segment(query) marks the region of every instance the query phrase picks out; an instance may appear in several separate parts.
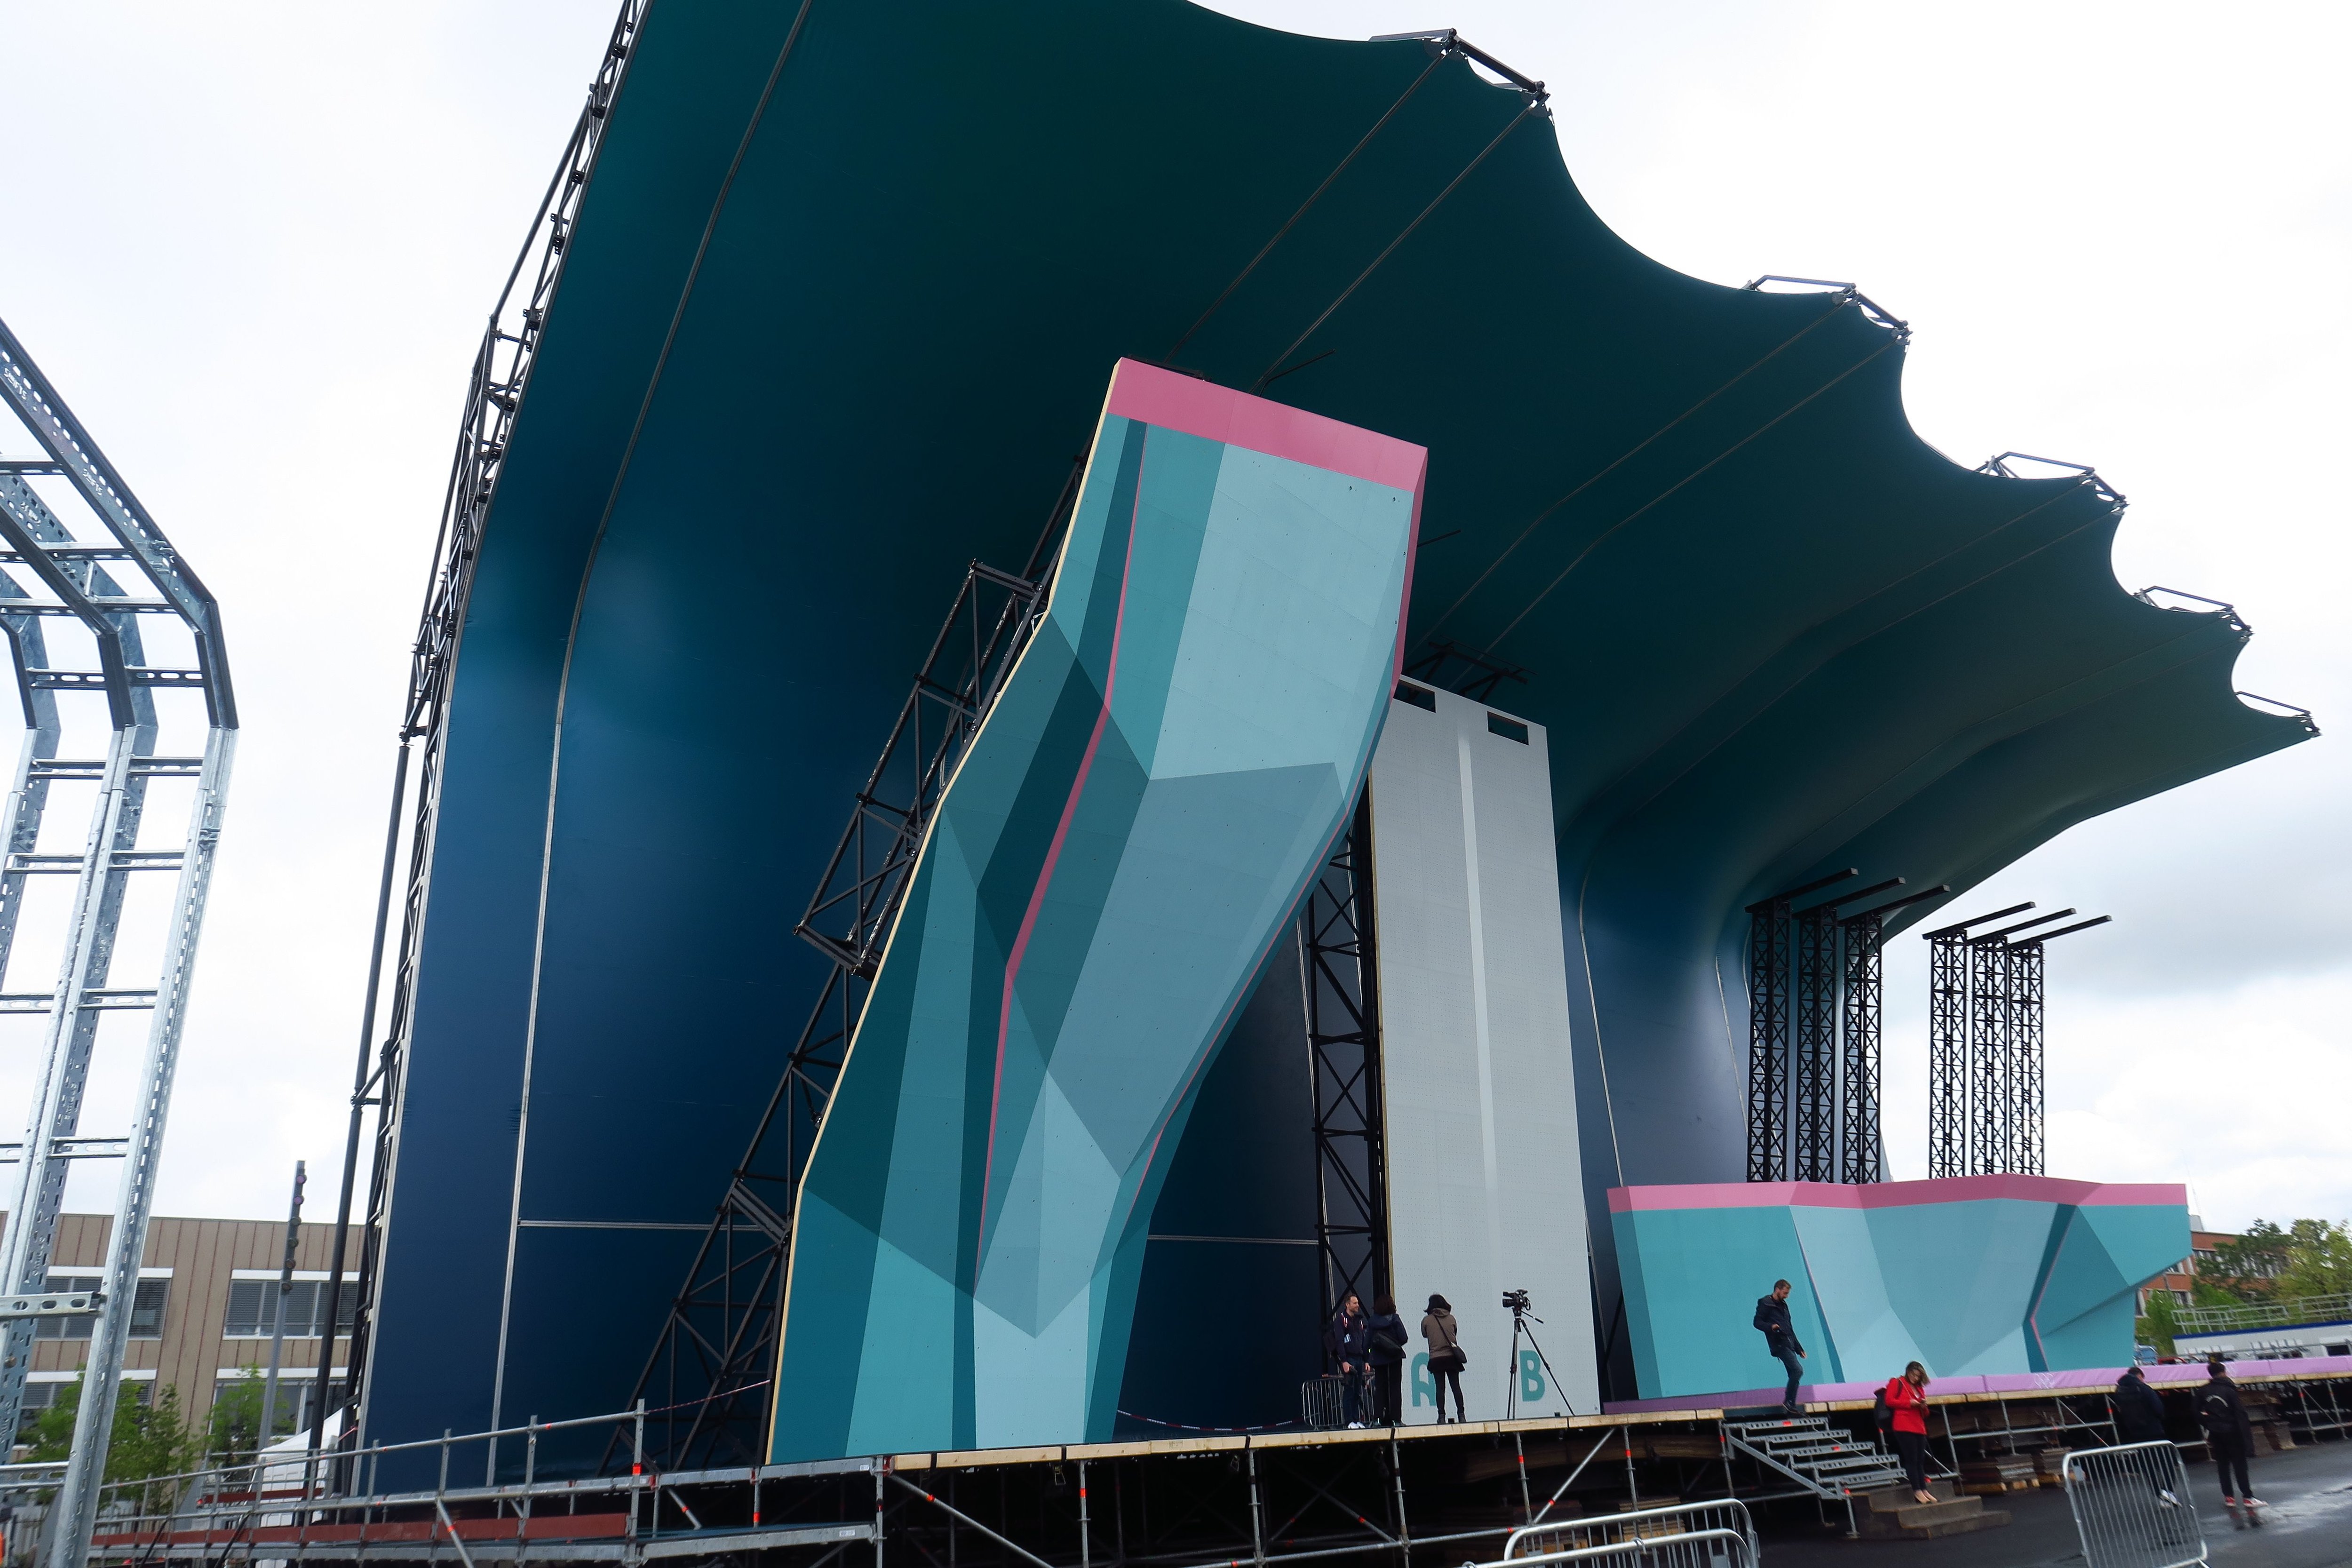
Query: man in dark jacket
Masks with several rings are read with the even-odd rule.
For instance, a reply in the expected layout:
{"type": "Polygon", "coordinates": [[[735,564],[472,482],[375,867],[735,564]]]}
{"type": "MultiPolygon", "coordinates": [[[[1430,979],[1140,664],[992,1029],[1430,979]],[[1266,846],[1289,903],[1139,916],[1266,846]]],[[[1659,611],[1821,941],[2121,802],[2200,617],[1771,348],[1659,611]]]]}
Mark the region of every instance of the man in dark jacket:
{"type": "MultiPolygon", "coordinates": [[[[2111,1402],[2118,1445],[2163,1442],[2167,1439],[2166,1421],[2161,1395],[2147,1383],[2139,1366],[2128,1367],[2116,1386],[2111,1402]]],[[[2178,1499],[2172,1489],[2176,1461],[2168,1451],[2149,1450],[2140,1459],[2140,1467],[2165,1507],[2178,1507],[2178,1499]]]]}
{"type": "Polygon", "coordinates": [[[1359,1297],[1350,1291],[1327,1327],[1325,1336],[1326,1353],[1337,1365],[1342,1379],[1343,1416],[1348,1428],[1361,1427],[1364,1398],[1370,1384],[1369,1325],[1359,1297]]]}
{"type": "Polygon", "coordinates": [[[1780,1360],[1787,1371],[1788,1379],[1782,1405],[1783,1413],[1793,1415],[1799,1413],[1798,1394],[1805,1352],[1795,1335],[1787,1300],[1790,1291],[1790,1280],[1777,1280],[1770,1294],[1759,1300],[1752,1325],[1766,1335],[1770,1352],[1780,1360]]]}
{"type": "Polygon", "coordinates": [[[2242,1504],[2246,1522],[2258,1522],[2254,1510],[2265,1505],[2252,1496],[2246,1463],[2252,1447],[2252,1428],[2233,1380],[2229,1377],[2225,1362],[2217,1355],[2208,1361],[2209,1381],[2199,1396],[2199,1416],[2207,1432],[2209,1450],[2219,1471],[2224,1506],[2234,1517],[2242,1504]]]}

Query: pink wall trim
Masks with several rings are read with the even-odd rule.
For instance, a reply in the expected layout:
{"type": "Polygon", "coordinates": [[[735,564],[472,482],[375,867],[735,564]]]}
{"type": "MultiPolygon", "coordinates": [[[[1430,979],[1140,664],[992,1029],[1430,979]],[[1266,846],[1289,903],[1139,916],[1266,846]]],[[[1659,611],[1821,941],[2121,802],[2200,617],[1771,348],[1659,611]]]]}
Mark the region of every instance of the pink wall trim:
{"type": "Polygon", "coordinates": [[[1106,410],[1110,414],[1340,473],[1412,494],[1417,516],[1428,456],[1424,447],[1196,378],[1123,358],[1116,365],[1106,410]]]}
{"type": "Polygon", "coordinates": [[[1801,1182],[1697,1184],[1612,1188],[1607,1195],[1611,1213],[1776,1206],[1865,1209],[2000,1199],[2081,1205],[2187,1205],[2186,1185],[2174,1184],[2105,1184],[2042,1176],[2003,1174],[1855,1185],[1801,1182]]]}

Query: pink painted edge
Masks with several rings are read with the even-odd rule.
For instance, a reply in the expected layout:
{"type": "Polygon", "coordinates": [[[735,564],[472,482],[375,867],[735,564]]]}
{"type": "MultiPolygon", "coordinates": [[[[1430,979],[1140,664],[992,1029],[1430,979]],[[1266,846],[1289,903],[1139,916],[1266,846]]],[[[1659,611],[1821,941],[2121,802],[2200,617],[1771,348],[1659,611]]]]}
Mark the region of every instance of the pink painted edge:
{"type": "MultiPolygon", "coordinates": [[[[2114,1366],[2026,1373],[1963,1375],[1934,1379],[1928,1388],[1930,1397],[1993,1393],[2020,1394],[2111,1386],[2123,1376],[2125,1367],[2114,1366]]],[[[1603,1414],[1632,1414],[1779,1405],[1784,1386],[1774,1386],[1656,1398],[1604,1402],[1603,1414]]],[[[2352,1373],[2352,1357],[2231,1360],[2227,1363],[2232,1378],[2352,1373]]],[[[1872,1399],[1881,1381],[1800,1384],[1800,1403],[1856,1402],[1872,1399]]],[[[2141,1367],[2146,1381],[2158,1384],[2201,1384],[2209,1380],[2206,1367],[2201,1362],[2141,1367]]]]}
{"type": "Polygon", "coordinates": [[[1611,1213],[1789,1206],[1838,1209],[1874,1209],[1935,1204],[2004,1199],[2093,1206],[2119,1205],[2187,1205],[2185,1184],[2096,1183],[2043,1176],[2000,1174],[1854,1185],[1805,1182],[1698,1184],[1610,1188],[1608,1199],[1611,1213]]]}
{"type": "Polygon", "coordinates": [[[1428,460],[1425,447],[1181,374],[1122,357],[1116,364],[1106,411],[1114,415],[1358,478],[1414,495],[1417,511],[1428,460]]]}

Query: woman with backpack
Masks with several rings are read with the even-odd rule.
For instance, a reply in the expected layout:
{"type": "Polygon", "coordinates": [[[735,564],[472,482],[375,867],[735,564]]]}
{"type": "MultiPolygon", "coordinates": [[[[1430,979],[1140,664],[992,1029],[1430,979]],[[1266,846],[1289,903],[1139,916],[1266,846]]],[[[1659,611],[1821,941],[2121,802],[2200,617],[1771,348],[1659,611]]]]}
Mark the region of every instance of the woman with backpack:
{"type": "Polygon", "coordinates": [[[1909,1363],[1902,1374],[1891,1380],[1880,1392],[1877,1399],[1882,1410],[1880,1425],[1889,1429],[1907,1481],[1913,1490],[1915,1501],[1924,1504],[1937,1501],[1929,1489],[1926,1472],[1927,1457],[1926,1386],[1929,1380],[1922,1363],[1915,1360],[1909,1363]]]}
{"type": "Polygon", "coordinates": [[[1445,1392],[1450,1383],[1453,1392],[1457,1424],[1466,1420],[1459,1374],[1466,1365],[1466,1355],[1459,1344],[1456,1321],[1444,1296],[1433,1294],[1420,1330],[1429,1345],[1428,1364],[1435,1392],[1438,1424],[1444,1424],[1445,1392]]]}
{"type": "Polygon", "coordinates": [[[2223,1360],[2217,1355],[2208,1362],[2210,1381],[2199,1396],[2199,1415],[2208,1435],[2209,1448],[2219,1472],[2224,1507],[2235,1516],[2242,1500],[2246,1522],[2254,1522],[2254,1510],[2267,1506],[2252,1496],[2247,1465],[2252,1444],[2251,1423],[2223,1360]]]}

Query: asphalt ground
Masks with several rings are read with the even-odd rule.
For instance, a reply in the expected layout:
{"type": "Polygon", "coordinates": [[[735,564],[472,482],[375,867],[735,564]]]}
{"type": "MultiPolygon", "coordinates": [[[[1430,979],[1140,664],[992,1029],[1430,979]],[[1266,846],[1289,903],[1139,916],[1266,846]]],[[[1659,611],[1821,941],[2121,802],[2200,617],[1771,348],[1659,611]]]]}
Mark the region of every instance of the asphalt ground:
{"type": "MultiPolygon", "coordinates": [[[[2352,1442],[2336,1441],[2252,1459],[2250,1466],[2252,1484],[2269,1507],[2257,1529],[2237,1523],[2221,1507],[2216,1472],[2210,1463],[2189,1462],[2187,1472],[2211,1562],[2218,1568],[2346,1568],[2352,1563],[2352,1442]]],[[[1815,1526],[1802,1504],[1784,1502],[1759,1523],[1766,1568],[1812,1568],[1816,1564],[1866,1568],[2038,1568],[2085,1561],[2065,1496],[2056,1488],[1986,1499],[1987,1508],[2011,1511],[2013,1522],[2005,1528],[1927,1541],[1846,1541],[1842,1514],[1831,1531],[1815,1526]]]]}

